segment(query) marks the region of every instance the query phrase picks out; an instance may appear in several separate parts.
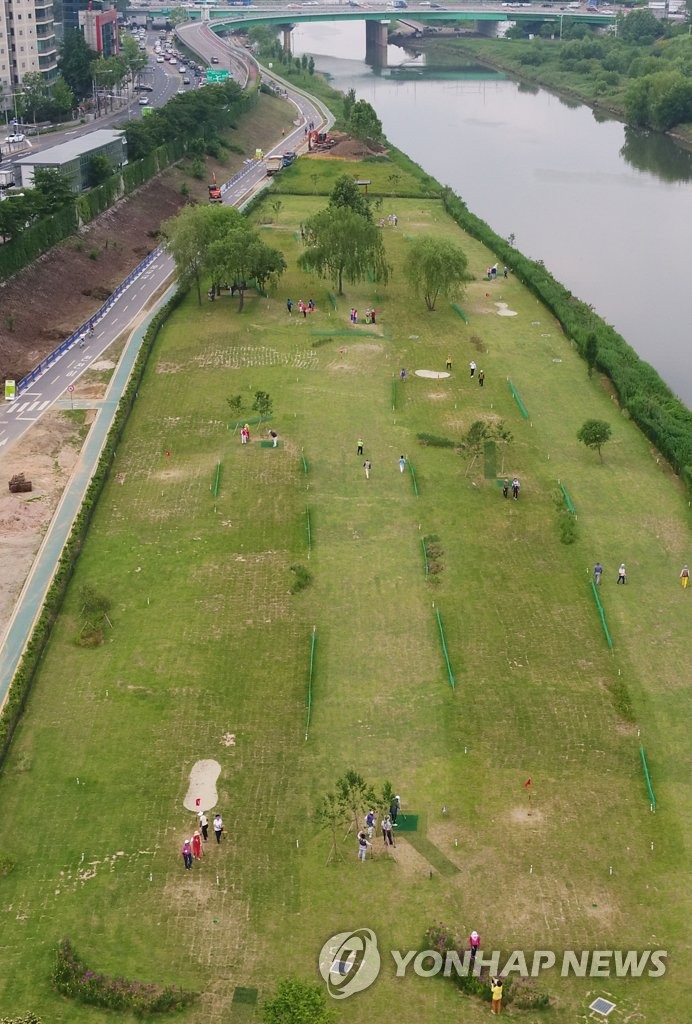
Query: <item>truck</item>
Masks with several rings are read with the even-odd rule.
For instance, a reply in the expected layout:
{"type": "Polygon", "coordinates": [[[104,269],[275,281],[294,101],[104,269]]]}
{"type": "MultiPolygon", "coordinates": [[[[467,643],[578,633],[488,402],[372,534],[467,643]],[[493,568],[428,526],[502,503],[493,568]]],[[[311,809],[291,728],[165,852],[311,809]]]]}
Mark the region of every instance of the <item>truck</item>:
{"type": "Polygon", "coordinates": [[[265,161],[266,172],[268,176],[272,176],[282,169],[285,165],[284,164],[282,155],[276,156],[268,156],[265,161]]]}
{"type": "Polygon", "coordinates": [[[223,203],[221,189],[217,182],[215,174],[214,173],[212,183],[208,186],[209,200],[210,203],[218,204],[223,203]]]}
{"type": "Polygon", "coordinates": [[[14,166],[9,166],[11,167],[0,168],[0,189],[3,189],[11,187],[15,184],[16,176],[14,166]]]}
{"type": "Polygon", "coordinates": [[[293,151],[285,151],[282,155],[282,166],[287,167],[291,165],[297,158],[297,153],[293,151]]]}

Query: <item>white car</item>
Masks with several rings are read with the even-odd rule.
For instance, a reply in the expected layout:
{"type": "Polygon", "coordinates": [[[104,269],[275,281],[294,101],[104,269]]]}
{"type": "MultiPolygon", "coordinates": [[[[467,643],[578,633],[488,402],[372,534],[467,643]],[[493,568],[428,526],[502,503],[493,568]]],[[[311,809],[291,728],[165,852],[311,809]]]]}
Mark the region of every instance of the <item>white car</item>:
{"type": "Polygon", "coordinates": [[[164,63],[164,57],[162,56],[157,56],[156,61],[158,63],[164,63]]]}
{"type": "Polygon", "coordinates": [[[13,144],[20,143],[25,141],[25,135],[21,133],[15,133],[5,137],[5,142],[9,144],[13,144]]]}
{"type": "Polygon", "coordinates": [[[139,105],[144,106],[148,105],[149,101],[148,97],[144,96],[141,96],[138,101],[139,105]]]}

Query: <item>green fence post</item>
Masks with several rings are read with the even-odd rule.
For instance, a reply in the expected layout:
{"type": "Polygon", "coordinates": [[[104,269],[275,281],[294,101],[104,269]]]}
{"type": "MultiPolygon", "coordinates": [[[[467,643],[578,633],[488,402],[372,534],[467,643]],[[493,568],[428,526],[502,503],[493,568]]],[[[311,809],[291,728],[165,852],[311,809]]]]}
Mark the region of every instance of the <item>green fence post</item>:
{"type": "Polygon", "coordinates": [[[651,782],[644,750],[643,746],[640,745],[640,754],[650,799],[652,813],[655,813],[656,809],[656,801],[651,782]]]}
{"type": "Polygon", "coordinates": [[[309,666],[307,701],[307,713],[306,724],[305,741],[307,741],[309,728],[311,720],[314,662],[315,647],[316,641],[316,627],[313,626],[309,666]]]}
{"type": "Polygon", "coordinates": [[[449,658],[442,624],[439,611],[436,608],[436,614],[439,630],[443,652],[445,658],[450,684],[453,690],[455,690],[455,682],[449,658]]]}

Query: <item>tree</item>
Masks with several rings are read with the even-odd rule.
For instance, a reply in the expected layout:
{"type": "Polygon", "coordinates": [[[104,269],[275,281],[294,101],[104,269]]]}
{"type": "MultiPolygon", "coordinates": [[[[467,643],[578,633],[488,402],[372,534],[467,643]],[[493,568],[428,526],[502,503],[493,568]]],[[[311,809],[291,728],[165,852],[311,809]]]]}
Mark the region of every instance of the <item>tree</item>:
{"type": "Polygon", "coordinates": [[[591,378],[598,358],[598,341],[596,336],[594,333],[590,333],[587,337],[584,351],[584,355],[587,363],[589,379],[591,378]]]}
{"type": "MultiPolygon", "coordinates": [[[[77,29],[67,30],[64,36],[59,61],[59,67],[62,77],[75,95],[80,99],[90,94],[92,85],[91,70],[91,63],[97,58],[97,54],[89,48],[82,32],[77,29]]],[[[131,41],[138,51],[137,45],[132,37],[124,37],[131,41]]]]}
{"type": "Polygon", "coordinates": [[[348,130],[354,138],[364,141],[368,140],[376,142],[380,141],[382,137],[382,124],[373,107],[366,100],[360,100],[353,103],[348,122],[348,130]]]}
{"type": "Polygon", "coordinates": [[[24,117],[30,117],[34,123],[45,118],[50,104],[50,88],[40,72],[29,72],[22,78],[22,92],[17,95],[17,104],[18,112],[24,117]]]}
{"type": "Polygon", "coordinates": [[[333,1012],[327,1005],[327,999],[323,986],[315,982],[307,982],[297,978],[288,977],[280,981],[273,997],[266,1001],[262,1009],[263,1024],[333,1024],[334,1016],[333,1012]]]}
{"type": "Polygon", "coordinates": [[[377,804],[377,798],[373,789],[357,771],[350,769],[336,782],[336,791],[345,813],[352,822],[354,828],[357,833],[361,827],[365,813],[377,804]]]}
{"type": "Polygon", "coordinates": [[[75,194],[72,189],[70,176],[54,168],[36,168],[34,172],[34,189],[39,194],[44,214],[51,214],[62,208],[75,202],[75,194]]]}
{"type": "Polygon", "coordinates": [[[331,278],[338,289],[338,294],[343,295],[343,279],[355,283],[365,278],[370,271],[374,281],[387,283],[390,268],[386,261],[382,233],[374,224],[352,210],[345,208],[331,208],[320,212],[308,220],[305,226],[305,250],[299,258],[299,265],[303,270],[316,273],[323,278],[331,278]]]}
{"type": "Polygon", "coordinates": [[[177,279],[182,288],[186,288],[194,284],[197,291],[198,303],[201,307],[201,277],[206,265],[208,244],[211,228],[209,213],[222,211],[224,207],[197,207],[187,206],[178,215],[165,221],[160,229],[176,265],[177,279]]]}
{"type": "Polygon", "coordinates": [[[339,841],[339,832],[350,816],[350,812],[346,812],[342,801],[334,792],[330,792],[325,795],[315,811],[315,819],[321,827],[329,829],[331,840],[331,847],[327,862],[341,859],[341,845],[339,841]]]}
{"type": "Polygon", "coordinates": [[[356,95],[355,91],[352,87],[347,93],[343,100],[343,119],[346,124],[348,124],[354,106],[356,102],[356,95]]]}
{"type": "Polygon", "coordinates": [[[245,293],[253,281],[262,292],[268,284],[276,282],[286,268],[285,260],[281,252],[265,244],[245,220],[241,217],[241,222],[234,225],[208,248],[208,264],[211,268],[215,281],[229,281],[238,292],[240,300],[238,312],[243,312],[245,293]]]}
{"type": "Polygon", "coordinates": [[[52,95],[52,102],[55,109],[55,114],[59,117],[68,115],[72,112],[75,102],[75,96],[73,91],[64,78],[59,76],[53,84],[52,95]]]}
{"type": "Polygon", "coordinates": [[[113,168],[109,160],[102,154],[95,153],[88,159],[87,179],[87,183],[90,188],[96,187],[104,182],[113,175],[113,168]]]}
{"type": "Polygon", "coordinates": [[[252,409],[260,414],[260,418],[265,418],[270,416],[272,412],[273,403],[270,395],[266,392],[259,390],[255,393],[255,399],[253,403],[252,409]]]}
{"type": "Polygon", "coordinates": [[[598,450],[600,461],[603,461],[601,450],[602,446],[608,442],[612,433],[610,425],[604,421],[591,419],[584,422],[577,434],[577,438],[586,446],[598,450]]]}
{"type": "Polygon", "coordinates": [[[314,76],[315,70],[315,63],[314,58],[310,55],[308,63],[308,73],[310,76],[314,76]]]}
{"type": "Polygon", "coordinates": [[[367,199],[351,176],[344,174],[337,179],[330,195],[329,203],[330,207],[339,208],[348,208],[359,214],[367,220],[372,221],[372,213],[367,199]]]}
{"type": "Polygon", "coordinates": [[[450,301],[461,296],[464,283],[470,280],[467,257],[461,248],[453,242],[443,237],[421,236],[412,243],[405,263],[404,272],[413,290],[417,293],[422,294],[428,311],[433,311],[440,293],[450,301]]]}
{"type": "Polygon", "coordinates": [[[189,16],[187,10],[181,6],[177,6],[170,10],[167,16],[167,19],[174,27],[179,24],[186,22],[189,16]]]}
{"type": "Polygon", "coordinates": [[[625,42],[641,45],[651,45],[654,41],[665,33],[665,28],[649,8],[640,8],[623,15],[617,15],[617,30],[618,38],[625,42]]]}

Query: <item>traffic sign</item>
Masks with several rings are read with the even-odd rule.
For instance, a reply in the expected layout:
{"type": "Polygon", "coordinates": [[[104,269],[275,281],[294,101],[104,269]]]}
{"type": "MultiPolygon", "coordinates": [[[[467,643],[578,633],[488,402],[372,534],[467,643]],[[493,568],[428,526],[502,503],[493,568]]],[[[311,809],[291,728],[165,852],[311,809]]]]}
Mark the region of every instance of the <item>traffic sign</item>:
{"type": "Polygon", "coordinates": [[[70,393],[74,391],[74,385],[70,384],[67,389],[70,393]]]}
{"type": "Polygon", "coordinates": [[[226,70],[207,69],[205,74],[206,82],[209,83],[221,83],[227,81],[230,76],[230,72],[226,70]]]}

